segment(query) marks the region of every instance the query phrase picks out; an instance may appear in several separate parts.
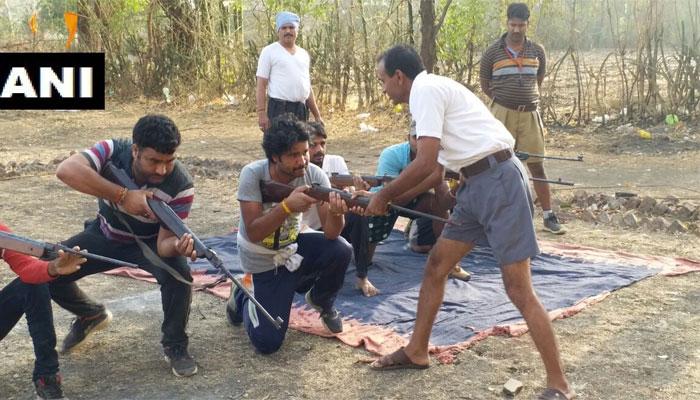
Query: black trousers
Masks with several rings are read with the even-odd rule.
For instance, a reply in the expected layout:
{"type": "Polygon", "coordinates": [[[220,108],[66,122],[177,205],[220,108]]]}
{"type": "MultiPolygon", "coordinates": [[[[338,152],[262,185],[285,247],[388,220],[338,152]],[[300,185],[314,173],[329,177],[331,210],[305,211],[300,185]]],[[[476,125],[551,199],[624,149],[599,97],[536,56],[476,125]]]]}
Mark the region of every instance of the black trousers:
{"type": "Polygon", "coordinates": [[[296,115],[299,120],[306,121],[308,120],[309,114],[308,108],[304,102],[293,102],[281,100],[273,98],[269,98],[268,101],[267,115],[270,120],[279,115],[290,112],[296,115]]]}
{"type": "Polygon", "coordinates": [[[0,291],[0,341],[8,334],[20,319],[22,315],[26,315],[29,332],[33,343],[35,358],[35,364],[33,374],[33,381],[37,381],[38,377],[56,374],[59,370],[58,355],[55,349],[56,343],[56,337],[54,329],[50,295],[47,284],[32,285],[24,283],[18,277],[0,291]]]}
{"type": "MultiPolygon", "coordinates": [[[[189,317],[192,293],[191,286],[179,282],[166,271],[151,264],[146,258],[135,242],[124,243],[111,240],[104,236],[99,225],[99,219],[88,223],[84,231],[63,242],[67,246],[78,246],[92,253],[137,264],[144,270],[152,274],[161,286],[162,307],[164,315],[161,329],[163,334],[161,342],[164,347],[189,344],[186,329],[189,317]]],[[[104,311],[105,307],[91,299],[80,289],[75,281],[85,276],[114,269],[118,266],[90,260],[81,266],[80,270],[73,274],[60,277],[49,284],[52,299],[63,308],[80,317],[87,317],[96,315],[104,311]]],[[[164,262],[180,273],[186,280],[192,281],[190,270],[185,257],[175,257],[171,258],[162,258],[164,262]]],[[[144,242],[157,253],[156,246],[156,238],[144,242]]]]}

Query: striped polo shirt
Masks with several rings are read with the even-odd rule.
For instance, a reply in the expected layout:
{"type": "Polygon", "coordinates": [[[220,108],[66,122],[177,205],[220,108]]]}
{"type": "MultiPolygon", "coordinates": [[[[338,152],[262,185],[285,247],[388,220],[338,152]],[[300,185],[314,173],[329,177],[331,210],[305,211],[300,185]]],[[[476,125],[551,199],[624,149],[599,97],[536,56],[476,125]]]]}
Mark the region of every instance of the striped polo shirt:
{"type": "Polygon", "coordinates": [[[485,51],[480,62],[480,78],[489,80],[494,100],[500,104],[509,105],[536,105],[539,101],[539,92],[536,77],[545,75],[546,61],[544,47],[526,38],[521,52],[516,56],[510,53],[505,41],[506,33],[485,51]]]}
{"type": "MultiPolygon", "coordinates": [[[[152,191],[155,198],[162,200],[169,205],[180,218],[184,220],[188,217],[194,198],[194,188],[192,179],[180,162],[176,159],[173,171],[162,182],[156,185],[150,184],[143,185],[140,189],[146,189],[152,191]]],[[[117,167],[125,171],[133,181],[132,165],[133,159],[131,149],[132,141],[125,139],[112,139],[98,142],[92,147],[84,150],[81,154],[88,159],[93,169],[99,172],[109,160],[117,167]]],[[[102,232],[108,239],[124,242],[132,242],[134,236],[117,218],[110,202],[104,199],[98,199],[98,216],[102,232]]],[[[143,240],[156,238],[159,230],[159,223],[140,216],[128,214],[120,207],[126,221],[134,232],[136,236],[143,240]]]]}

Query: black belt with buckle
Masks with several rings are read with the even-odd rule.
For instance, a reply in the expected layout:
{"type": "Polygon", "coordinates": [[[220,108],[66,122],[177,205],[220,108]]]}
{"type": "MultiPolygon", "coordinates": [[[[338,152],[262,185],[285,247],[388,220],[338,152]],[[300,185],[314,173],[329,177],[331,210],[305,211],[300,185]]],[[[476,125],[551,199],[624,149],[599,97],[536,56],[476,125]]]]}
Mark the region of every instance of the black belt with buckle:
{"type": "Polygon", "coordinates": [[[535,111],[537,108],[537,104],[528,104],[520,105],[508,103],[495,99],[494,98],[494,102],[502,106],[515,111],[522,112],[528,112],[535,111]]]}
{"type": "Polygon", "coordinates": [[[491,168],[491,166],[488,158],[492,157],[499,163],[500,163],[509,159],[512,157],[512,153],[510,149],[504,149],[491,154],[467,166],[461,168],[460,172],[464,178],[467,178],[475,176],[491,168]]]}

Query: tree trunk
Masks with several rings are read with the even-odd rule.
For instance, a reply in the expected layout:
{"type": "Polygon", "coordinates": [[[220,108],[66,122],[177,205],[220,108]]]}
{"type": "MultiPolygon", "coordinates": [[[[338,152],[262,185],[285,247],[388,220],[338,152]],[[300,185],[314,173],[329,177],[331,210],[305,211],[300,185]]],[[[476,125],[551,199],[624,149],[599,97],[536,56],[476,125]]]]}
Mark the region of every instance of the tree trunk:
{"type": "Polygon", "coordinates": [[[436,41],[435,18],[435,9],[433,0],[421,0],[420,5],[421,29],[421,46],[420,55],[427,71],[427,72],[432,73],[437,59],[436,52],[436,41]]]}

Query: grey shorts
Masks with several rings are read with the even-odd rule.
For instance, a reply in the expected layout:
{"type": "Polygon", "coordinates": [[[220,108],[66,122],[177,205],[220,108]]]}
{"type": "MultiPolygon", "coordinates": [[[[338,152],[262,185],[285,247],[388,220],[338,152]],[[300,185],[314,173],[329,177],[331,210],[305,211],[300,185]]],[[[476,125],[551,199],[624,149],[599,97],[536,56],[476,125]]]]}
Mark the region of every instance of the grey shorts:
{"type": "Polygon", "coordinates": [[[459,188],[456,194],[456,205],[450,217],[455,224],[446,224],[441,235],[448,239],[490,246],[495,257],[501,266],[524,260],[536,256],[539,252],[533,221],[533,205],[527,183],[513,159],[498,163],[490,157],[491,168],[466,180],[459,188]]]}

